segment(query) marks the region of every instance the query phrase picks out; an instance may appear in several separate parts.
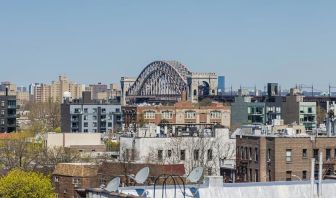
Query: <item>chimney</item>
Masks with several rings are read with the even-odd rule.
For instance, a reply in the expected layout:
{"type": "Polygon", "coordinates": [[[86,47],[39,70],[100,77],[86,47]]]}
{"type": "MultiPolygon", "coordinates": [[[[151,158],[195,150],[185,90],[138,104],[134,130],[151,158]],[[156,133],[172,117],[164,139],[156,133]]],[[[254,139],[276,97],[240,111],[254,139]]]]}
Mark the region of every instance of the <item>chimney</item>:
{"type": "Polygon", "coordinates": [[[181,96],[181,101],[187,101],[187,95],[186,91],[182,91],[181,96]]]}

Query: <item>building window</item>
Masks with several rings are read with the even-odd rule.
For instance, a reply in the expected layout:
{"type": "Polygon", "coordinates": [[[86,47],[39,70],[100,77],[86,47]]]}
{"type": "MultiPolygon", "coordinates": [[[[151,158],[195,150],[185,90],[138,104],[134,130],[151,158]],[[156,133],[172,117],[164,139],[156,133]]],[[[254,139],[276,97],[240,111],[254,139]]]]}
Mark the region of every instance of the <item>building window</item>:
{"type": "Polygon", "coordinates": [[[162,119],[172,119],[173,112],[171,111],[163,111],[162,114],[162,119]]]}
{"type": "Polygon", "coordinates": [[[313,149],[313,157],[316,159],[314,160],[318,160],[319,153],[319,149],[313,149]]]}
{"type": "Polygon", "coordinates": [[[286,162],[291,162],[292,160],[292,150],[290,149],[286,149],[286,162]]]}
{"type": "Polygon", "coordinates": [[[269,161],[270,163],[271,159],[271,149],[268,149],[267,154],[267,161],[269,161]]]}
{"type": "Polygon", "coordinates": [[[72,181],[73,184],[80,184],[80,179],[78,178],[73,178],[72,181]]]}
{"type": "Polygon", "coordinates": [[[208,161],[212,160],[213,159],[212,150],[213,149],[208,149],[207,153],[208,161]]]}
{"type": "Polygon", "coordinates": [[[83,120],[88,120],[88,119],[87,115],[84,115],[83,118],[83,120]]]}
{"type": "Polygon", "coordinates": [[[79,108],[75,108],[74,111],[74,113],[80,113],[81,111],[81,109],[79,108]]]}
{"type": "Polygon", "coordinates": [[[303,149],[302,152],[302,158],[307,158],[308,157],[307,154],[307,149],[303,149]]]}
{"type": "Polygon", "coordinates": [[[163,150],[158,150],[158,160],[162,160],[163,158],[163,150]]]}
{"type": "Polygon", "coordinates": [[[4,125],[5,123],[4,119],[1,119],[0,121],[0,125],[4,125]]]}
{"type": "Polygon", "coordinates": [[[108,122],[108,127],[112,127],[112,122],[108,122]]]}
{"type": "Polygon", "coordinates": [[[144,118],[147,119],[155,119],[155,112],[153,111],[147,111],[145,112],[144,113],[144,118]]]}
{"type": "Polygon", "coordinates": [[[97,116],[93,116],[93,120],[97,120],[97,116]]]}
{"type": "Polygon", "coordinates": [[[267,181],[272,181],[271,172],[271,170],[268,170],[268,178],[269,180],[267,181]]]}
{"type": "Polygon", "coordinates": [[[253,170],[251,169],[249,169],[249,181],[252,182],[253,180],[253,172],[252,174],[253,170]]]}
{"type": "Polygon", "coordinates": [[[212,167],[208,168],[208,176],[211,176],[212,174],[212,168],[210,168],[212,167]]]}
{"type": "Polygon", "coordinates": [[[331,149],[326,149],[326,159],[327,161],[331,159],[331,149]]]}
{"type": "Polygon", "coordinates": [[[185,150],[181,150],[180,153],[180,160],[185,160],[185,150]]]}
{"type": "Polygon", "coordinates": [[[185,114],[185,118],[188,119],[195,119],[196,117],[196,112],[194,111],[186,111],[185,114]]]}
{"type": "Polygon", "coordinates": [[[257,168],[255,171],[255,182],[259,182],[259,172],[257,168]]]}
{"type": "Polygon", "coordinates": [[[313,111],[312,112],[312,107],[308,107],[308,113],[312,113],[313,111]]]}
{"type": "Polygon", "coordinates": [[[249,160],[252,160],[252,148],[250,146],[249,151],[249,160]]]}
{"type": "Polygon", "coordinates": [[[255,161],[258,162],[258,148],[255,148],[255,161]]]}
{"type": "Polygon", "coordinates": [[[292,179],[292,171],[286,171],[286,181],[291,181],[292,179]]]}
{"type": "Polygon", "coordinates": [[[88,122],[84,122],[84,127],[88,127],[88,122]]]}
{"type": "Polygon", "coordinates": [[[88,132],[88,129],[84,129],[83,133],[84,132],[88,132]]]}
{"type": "Polygon", "coordinates": [[[93,108],[93,113],[97,113],[97,108],[93,108]]]}
{"type": "Polygon", "coordinates": [[[196,160],[194,161],[199,160],[199,150],[197,149],[195,150],[194,151],[194,160],[196,160]]]}
{"type": "Polygon", "coordinates": [[[172,150],[168,150],[167,153],[168,158],[170,158],[172,155],[172,150]]]}
{"type": "Polygon", "coordinates": [[[213,119],[220,119],[221,117],[221,112],[219,111],[211,111],[210,114],[210,118],[213,119]]]}
{"type": "Polygon", "coordinates": [[[59,178],[60,177],[56,176],[55,175],[54,180],[55,183],[59,182],[59,178]]]}
{"type": "Polygon", "coordinates": [[[102,113],[106,113],[106,109],[104,108],[102,108],[101,111],[102,113]]]}
{"type": "Polygon", "coordinates": [[[1,107],[4,107],[5,105],[5,101],[1,101],[1,107]]]}
{"type": "Polygon", "coordinates": [[[84,113],[88,113],[88,108],[84,108],[84,113]]]}
{"type": "Polygon", "coordinates": [[[1,115],[5,115],[5,111],[3,110],[1,110],[1,115]]]}
{"type": "Polygon", "coordinates": [[[93,127],[97,127],[97,122],[93,122],[93,127]]]}
{"type": "Polygon", "coordinates": [[[302,180],[306,180],[307,178],[307,171],[305,170],[303,171],[302,172],[302,180]]]}

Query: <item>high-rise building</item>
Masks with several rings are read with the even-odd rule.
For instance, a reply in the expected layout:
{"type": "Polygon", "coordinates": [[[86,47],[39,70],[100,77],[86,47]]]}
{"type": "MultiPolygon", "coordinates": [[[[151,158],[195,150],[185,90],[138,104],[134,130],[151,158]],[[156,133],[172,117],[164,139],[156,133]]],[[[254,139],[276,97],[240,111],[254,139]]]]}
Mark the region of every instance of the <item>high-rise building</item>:
{"type": "Polygon", "coordinates": [[[98,99],[98,93],[107,92],[108,88],[109,87],[105,84],[103,84],[99,82],[98,84],[91,84],[89,85],[92,96],[92,99],[98,99]]]}
{"type": "Polygon", "coordinates": [[[224,95],[225,91],[225,76],[218,76],[218,95],[224,95]]]}
{"type": "Polygon", "coordinates": [[[279,96],[280,91],[279,88],[278,83],[268,83],[267,86],[267,93],[269,97],[274,96],[279,96]]]}
{"type": "Polygon", "coordinates": [[[10,95],[15,95],[17,90],[16,85],[8,81],[4,81],[6,82],[1,82],[0,87],[0,95],[6,95],[6,89],[8,90],[7,94],[10,95]]]}
{"type": "Polygon", "coordinates": [[[82,93],[85,89],[85,85],[84,85],[73,83],[65,76],[59,76],[59,79],[56,81],[51,81],[53,82],[49,85],[41,83],[37,83],[30,85],[30,91],[34,90],[33,91],[34,95],[34,101],[37,102],[47,102],[49,99],[53,102],[61,102],[64,96],[65,91],[66,92],[70,92],[73,99],[78,99],[80,98],[82,93]]]}
{"type": "Polygon", "coordinates": [[[14,95],[9,95],[9,89],[7,88],[4,95],[0,95],[0,132],[12,132],[16,131],[16,96],[14,95]]]}

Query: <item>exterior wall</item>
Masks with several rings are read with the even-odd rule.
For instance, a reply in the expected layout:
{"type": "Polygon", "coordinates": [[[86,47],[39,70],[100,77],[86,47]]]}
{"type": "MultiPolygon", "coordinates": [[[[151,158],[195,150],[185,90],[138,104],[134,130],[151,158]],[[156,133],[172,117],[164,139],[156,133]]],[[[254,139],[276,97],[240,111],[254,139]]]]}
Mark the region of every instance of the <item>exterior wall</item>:
{"type": "Polygon", "coordinates": [[[117,124],[119,124],[120,119],[121,105],[105,104],[85,104],[81,103],[77,104],[73,104],[63,103],[62,106],[62,123],[61,132],[101,132],[103,133],[108,132],[112,132],[116,130],[117,124]]]}
{"type": "Polygon", "coordinates": [[[58,198],[79,198],[80,196],[76,191],[76,189],[99,187],[98,183],[98,179],[97,176],[95,177],[67,176],[57,175],[53,175],[53,182],[55,189],[56,194],[57,192],[58,198]],[[73,179],[77,180],[75,182],[79,181],[79,183],[74,183],[73,179]],[[57,183],[55,178],[57,178],[57,183]]]}
{"type": "Polygon", "coordinates": [[[231,103],[231,128],[234,129],[241,127],[241,125],[248,124],[265,124],[266,120],[265,111],[265,103],[261,102],[251,102],[251,98],[249,97],[236,97],[234,103],[231,103]],[[257,109],[255,108],[262,108],[262,111],[259,113],[250,111],[253,109],[257,109]],[[259,121],[255,121],[256,117],[259,121]]]}
{"type": "Polygon", "coordinates": [[[228,161],[235,159],[235,140],[229,138],[229,133],[228,129],[219,129],[216,133],[216,137],[206,137],[202,138],[198,137],[155,137],[151,138],[142,137],[136,138],[120,137],[120,157],[123,158],[125,151],[128,150],[134,152],[134,160],[143,163],[155,163],[172,164],[183,163],[185,166],[187,174],[194,168],[198,166],[205,166],[205,174],[220,175],[220,161],[225,158],[228,161]],[[211,149],[213,159],[209,161],[207,151],[211,149]],[[199,149],[199,159],[195,160],[194,151],[199,149]],[[185,160],[181,160],[181,150],[185,150],[185,160]],[[161,160],[158,155],[159,151],[163,151],[161,160]],[[171,152],[171,157],[168,156],[168,152],[171,152]],[[208,169],[211,169],[210,173],[208,169]]]}
{"type": "MultiPolygon", "coordinates": [[[[256,180],[250,180],[248,172],[249,169],[259,169],[260,176],[259,174],[260,181],[276,181],[297,180],[301,179],[306,180],[310,179],[311,162],[311,158],[317,158],[313,153],[314,148],[322,152],[324,166],[323,167],[325,173],[329,170],[332,174],[335,170],[336,158],[336,137],[319,137],[315,138],[307,137],[270,137],[248,136],[244,136],[241,138],[237,136],[237,166],[238,176],[244,178],[245,174],[244,169],[247,169],[247,179],[243,179],[239,181],[251,182],[256,180]],[[241,157],[241,152],[242,148],[252,148],[258,148],[260,157],[260,161],[256,162],[247,160],[243,157],[241,157]],[[291,161],[286,161],[286,150],[291,150],[291,161]],[[326,157],[326,149],[330,149],[330,156],[328,161],[326,157]],[[306,171],[306,179],[303,178],[303,171],[306,171]],[[288,178],[287,171],[291,171],[291,176],[288,178]],[[303,149],[306,149],[306,156],[303,156],[303,149]],[[270,155],[268,154],[268,150],[270,150],[270,155]]],[[[316,167],[317,169],[318,164],[317,162],[316,167]]]]}
{"type": "Polygon", "coordinates": [[[201,106],[193,104],[190,102],[186,102],[182,101],[170,106],[161,105],[139,106],[128,106],[122,107],[123,115],[125,126],[127,128],[133,123],[139,124],[142,120],[146,123],[152,123],[158,125],[163,120],[170,122],[168,123],[184,124],[188,123],[201,124],[213,124],[217,123],[230,129],[230,123],[231,111],[229,106],[222,106],[224,105],[214,103],[208,106],[201,106]],[[155,112],[155,117],[151,118],[146,118],[144,113],[151,111],[155,112]],[[187,118],[185,113],[189,111],[195,112],[195,118],[187,118]],[[163,113],[167,111],[172,113],[171,118],[164,118],[163,113]],[[218,112],[219,110],[221,117],[211,117],[212,112],[218,112]]]}
{"type": "Polygon", "coordinates": [[[287,99],[286,100],[283,104],[282,110],[282,118],[284,119],[284,123],[287,124],[291,124],[294,122],[299,123],[299,102],[298,102],[296,97],[294,96],[289,96],[285,98],[287,99]]]}
{"type": "Polygon", "coordinates": [[[5,96],[0,96],[0,133],[3,132],[15,132],[16,130],[16,107],[17,109],[16,102],[16,96],[9,96],[3,95],[5,96]]]}
{"type": "Polygon", "coordinates": [[[102,145],[101,134],[97,133],[48,133],[46,137],[46,143],[47,147],[56,147],[63,146],[63,143],[65,147],[75,146],[86,145],[102,145]]]}
{"type": "Polygon", "coordinates": [[[284,120],[285,124],[291,124],[294,122],[305,125],[306,129],[306,130],[310,131],[315,128],[316,128],[317,123],[316,118],[316,102],[303,102],[303,97],[301,96],[291,95],[293,96],[287,96],[286,98],[286,102],[283,103],[282,112],[282,117],[284,120]],[[308,112],[305,110],[309,108],[311,108],[313,112],[308,112]]]}

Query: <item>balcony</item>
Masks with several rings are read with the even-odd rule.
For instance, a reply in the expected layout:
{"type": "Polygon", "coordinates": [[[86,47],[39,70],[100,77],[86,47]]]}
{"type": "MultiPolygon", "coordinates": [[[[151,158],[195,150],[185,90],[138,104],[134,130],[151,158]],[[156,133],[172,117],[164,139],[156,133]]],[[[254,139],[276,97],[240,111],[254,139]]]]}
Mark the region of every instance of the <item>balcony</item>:
{"type": "Polygon", "coordinates": [[[7,108],[10,109],[16,109],[17,106],[15,105],[8,105],[7,108]]]}

